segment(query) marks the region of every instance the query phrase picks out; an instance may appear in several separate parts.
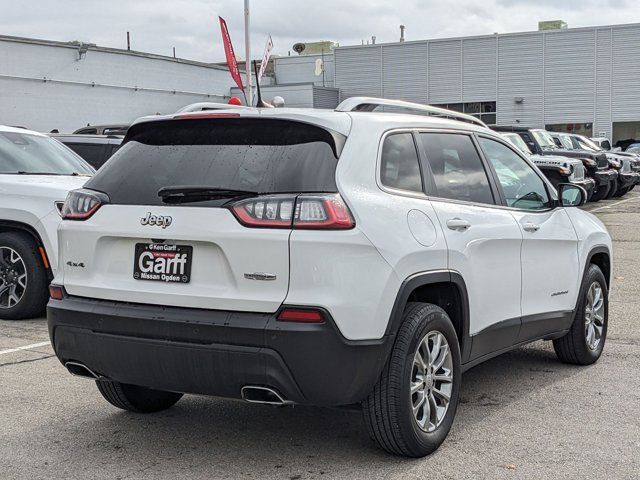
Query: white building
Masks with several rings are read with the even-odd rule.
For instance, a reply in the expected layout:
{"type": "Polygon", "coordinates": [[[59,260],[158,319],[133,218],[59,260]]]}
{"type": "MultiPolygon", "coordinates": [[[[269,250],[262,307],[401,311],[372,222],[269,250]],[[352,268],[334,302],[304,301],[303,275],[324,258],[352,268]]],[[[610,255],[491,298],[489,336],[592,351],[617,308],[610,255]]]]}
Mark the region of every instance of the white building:
{"type": "Polygon", "coordinates": [[[62,132],[73,131],[88,124],[128,123],[141,116],[159,113],[171,113],[187,104],[205,101],[226,101],[234,84],[227,69],[220,66],[151,54],[70,42],[56,42],[5,36],[0,36],[0,124],[21,126],[47,132],[56,129],[62,132]]]}

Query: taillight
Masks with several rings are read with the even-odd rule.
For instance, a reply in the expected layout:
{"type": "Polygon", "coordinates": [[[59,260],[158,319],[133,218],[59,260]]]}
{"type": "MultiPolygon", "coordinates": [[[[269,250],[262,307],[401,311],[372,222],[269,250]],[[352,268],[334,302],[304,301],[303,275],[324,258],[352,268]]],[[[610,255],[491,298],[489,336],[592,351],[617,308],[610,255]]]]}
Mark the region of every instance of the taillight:
{"type": "Polygon", "coordinates": [[[355,223],[347,206],[339,195],[333,195],[311,196],[299,196],[296,203],[296,209],[294,219],[294,228],[305,229],[349,229],[354,227],[355,223]]]}
{"type": "Polygon", "coordinates": [[[282,195],[264,196],[243,200],[233,204],[230,208],[240,223],[247,227],[260,228],[326,229],[350,229],[354,227],[355,223],[349,210],[339,194],[301,194],[299,195],[282,195]]]}
{"type": "Polygon", "coordinates": [[[106,194],[85,189],[80,189],[70,191],[61,209],[61,215],[64,220],[74,220],[81,221],[89,218],[104,204],[109,203],[109,199],[106,194]]]}
{"type": "Polygon", "coordinates": [[[64,289],[62,286],[58,285],[53,285],[53,284],[49,286],[49,288],[50,298],[56,300],[62,300],[64,297],[64,289]]]}
{"type": "Polygon", "coordinates": [[[278,315],[277,320],[285,322],[308,323],[324,323],[324,317],[321,311],[313,309],[287,308],[283,308],[278,315]]]}
{"type": "Polygon", "coordinates": [[[295,196],[286,195],[288,196],[272,195],[274,196],[262,196],[240,201],[233,204],[230,208],[240,223],[248,227],[281,228],[291,228],[294,208],[296,200],[295,196]]]}

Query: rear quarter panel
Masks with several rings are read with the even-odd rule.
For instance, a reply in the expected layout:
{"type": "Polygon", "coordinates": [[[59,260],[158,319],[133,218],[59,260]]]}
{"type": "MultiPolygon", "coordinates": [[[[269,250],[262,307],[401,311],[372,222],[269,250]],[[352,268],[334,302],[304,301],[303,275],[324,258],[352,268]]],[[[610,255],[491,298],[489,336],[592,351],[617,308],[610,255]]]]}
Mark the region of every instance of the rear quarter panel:
{"type": "MultiPolygon", "coordinates": [[[[337,248],[350,264],[354,274],[347,276],[337,289],[332,290],[339,295],[335,300],[336,305],[354,303],[349,309],[326,307],[336,314],[336,322],[344,335],[351,339],[378,339],[384,336],[401,283],[408,277],[418,272],[444,269],[447,265],[447,255],[446,244],[433,209],[426,196],[397,194],[382,190],[377,183],[378,158],[382,138],[387,131],[410,128],[415,125],[410,116],[391,122],[390,117],[372,115],[366,119],[353,122],[351,132],[343,150],[336,173],[336,181],[339,191],[354,216],[362,243],[359,251],[351,245],[344,251],[345,244],[337,248]],[[422,221],[420,228],[416,228],[416,221],[422,221]],[[409,227],[409,221],[414,226],[414,234],[409,227]]],[[[291,241],[292,257],[292,275],[291,290],[295,289],[295,276],[293,272],[297,250],[296,240],[300,238],[295,231],[291,241]]]]}

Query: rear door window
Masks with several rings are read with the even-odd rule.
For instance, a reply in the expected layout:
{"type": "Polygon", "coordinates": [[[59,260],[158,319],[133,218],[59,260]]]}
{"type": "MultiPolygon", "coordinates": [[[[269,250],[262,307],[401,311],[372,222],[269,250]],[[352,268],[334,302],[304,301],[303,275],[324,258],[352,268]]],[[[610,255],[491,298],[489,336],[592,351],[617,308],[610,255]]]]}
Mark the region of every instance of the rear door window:
{"type": "Polygon", "coordinates": [[[423,144],[430,170],[433,176],[436,191],[431,193],[437,197],[476,203],[489,204],[494,204],[494,200],[487,174],[480,157],[470,136],[461,134],[439,133],[421,133],[420,137],[423,144]]]}
{"type": "MultiPolygon", "coordinates": [[[[346,140],[343,136],[316,126],[287,120],[242,118],[171,120],[138,124],[130,129],[123,145],[112,158],[86,186],[108,194],[113,204],[163,205],[159,190],[166,187],[189,186],[248,191],[261,194],[284,193],[337,192],[335,174],[338,158],[338,147],[346,140]]],[[[221,200],[205,200],[187,205],[213,206],[221,204],[221,200]]]]}
{"type": "Polygon", "coordinates": [[[383,185],[391,188],[422,193],[423,187],[418,155],[412,133],[406,133],[390,134],[384,141],[381,157],[381,182],[383,185]]]}

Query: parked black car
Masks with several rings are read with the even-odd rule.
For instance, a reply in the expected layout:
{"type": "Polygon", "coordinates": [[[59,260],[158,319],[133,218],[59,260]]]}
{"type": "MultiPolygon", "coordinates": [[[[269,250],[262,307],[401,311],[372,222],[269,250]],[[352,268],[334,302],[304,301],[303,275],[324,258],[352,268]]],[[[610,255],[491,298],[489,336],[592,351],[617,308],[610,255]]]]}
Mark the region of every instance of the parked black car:
{"type": "Polygon", "coordinates": [[[615,184],[618,174],[616,171],[609,168],[609,163],[606,154],[579,150],[562,149],[557,146],[551,136],[546,130],[524,127],[502,126],[495,126],[491,129],[501,132],[514,132],[519,134],[523,139],[532,153],[540,155],[558,155],[567,157],[578,158],[582,161],[587,171],[587,175],[595,180],[596,184],[595,191],[591,199],[593,201],[598,201],[606,198],[610,190],[615,184]]]}
{"type": "Polygon", "coordinates": [[[608,194],[607,198],[619,197],[624,195],[634,188],[636,184],[640,183],[640,166],[640,162],[634,154],[621,152],[608,152],[585,136],[575,134],[550,132],[550,133],[556,144],[562,148],[567,148],[575,150],[582,150],[599,153],[603,153],[607,156],[610,168],[618,172],[618,176],[608,194]]]}
{"type": "Polygon", "coordinates": [[[49,135],[64,144],[75,152],[97,170],[118,150],[123,140],[123,136],[109,135],[89,135],[67,134],[51,134],[49,135]]]}

